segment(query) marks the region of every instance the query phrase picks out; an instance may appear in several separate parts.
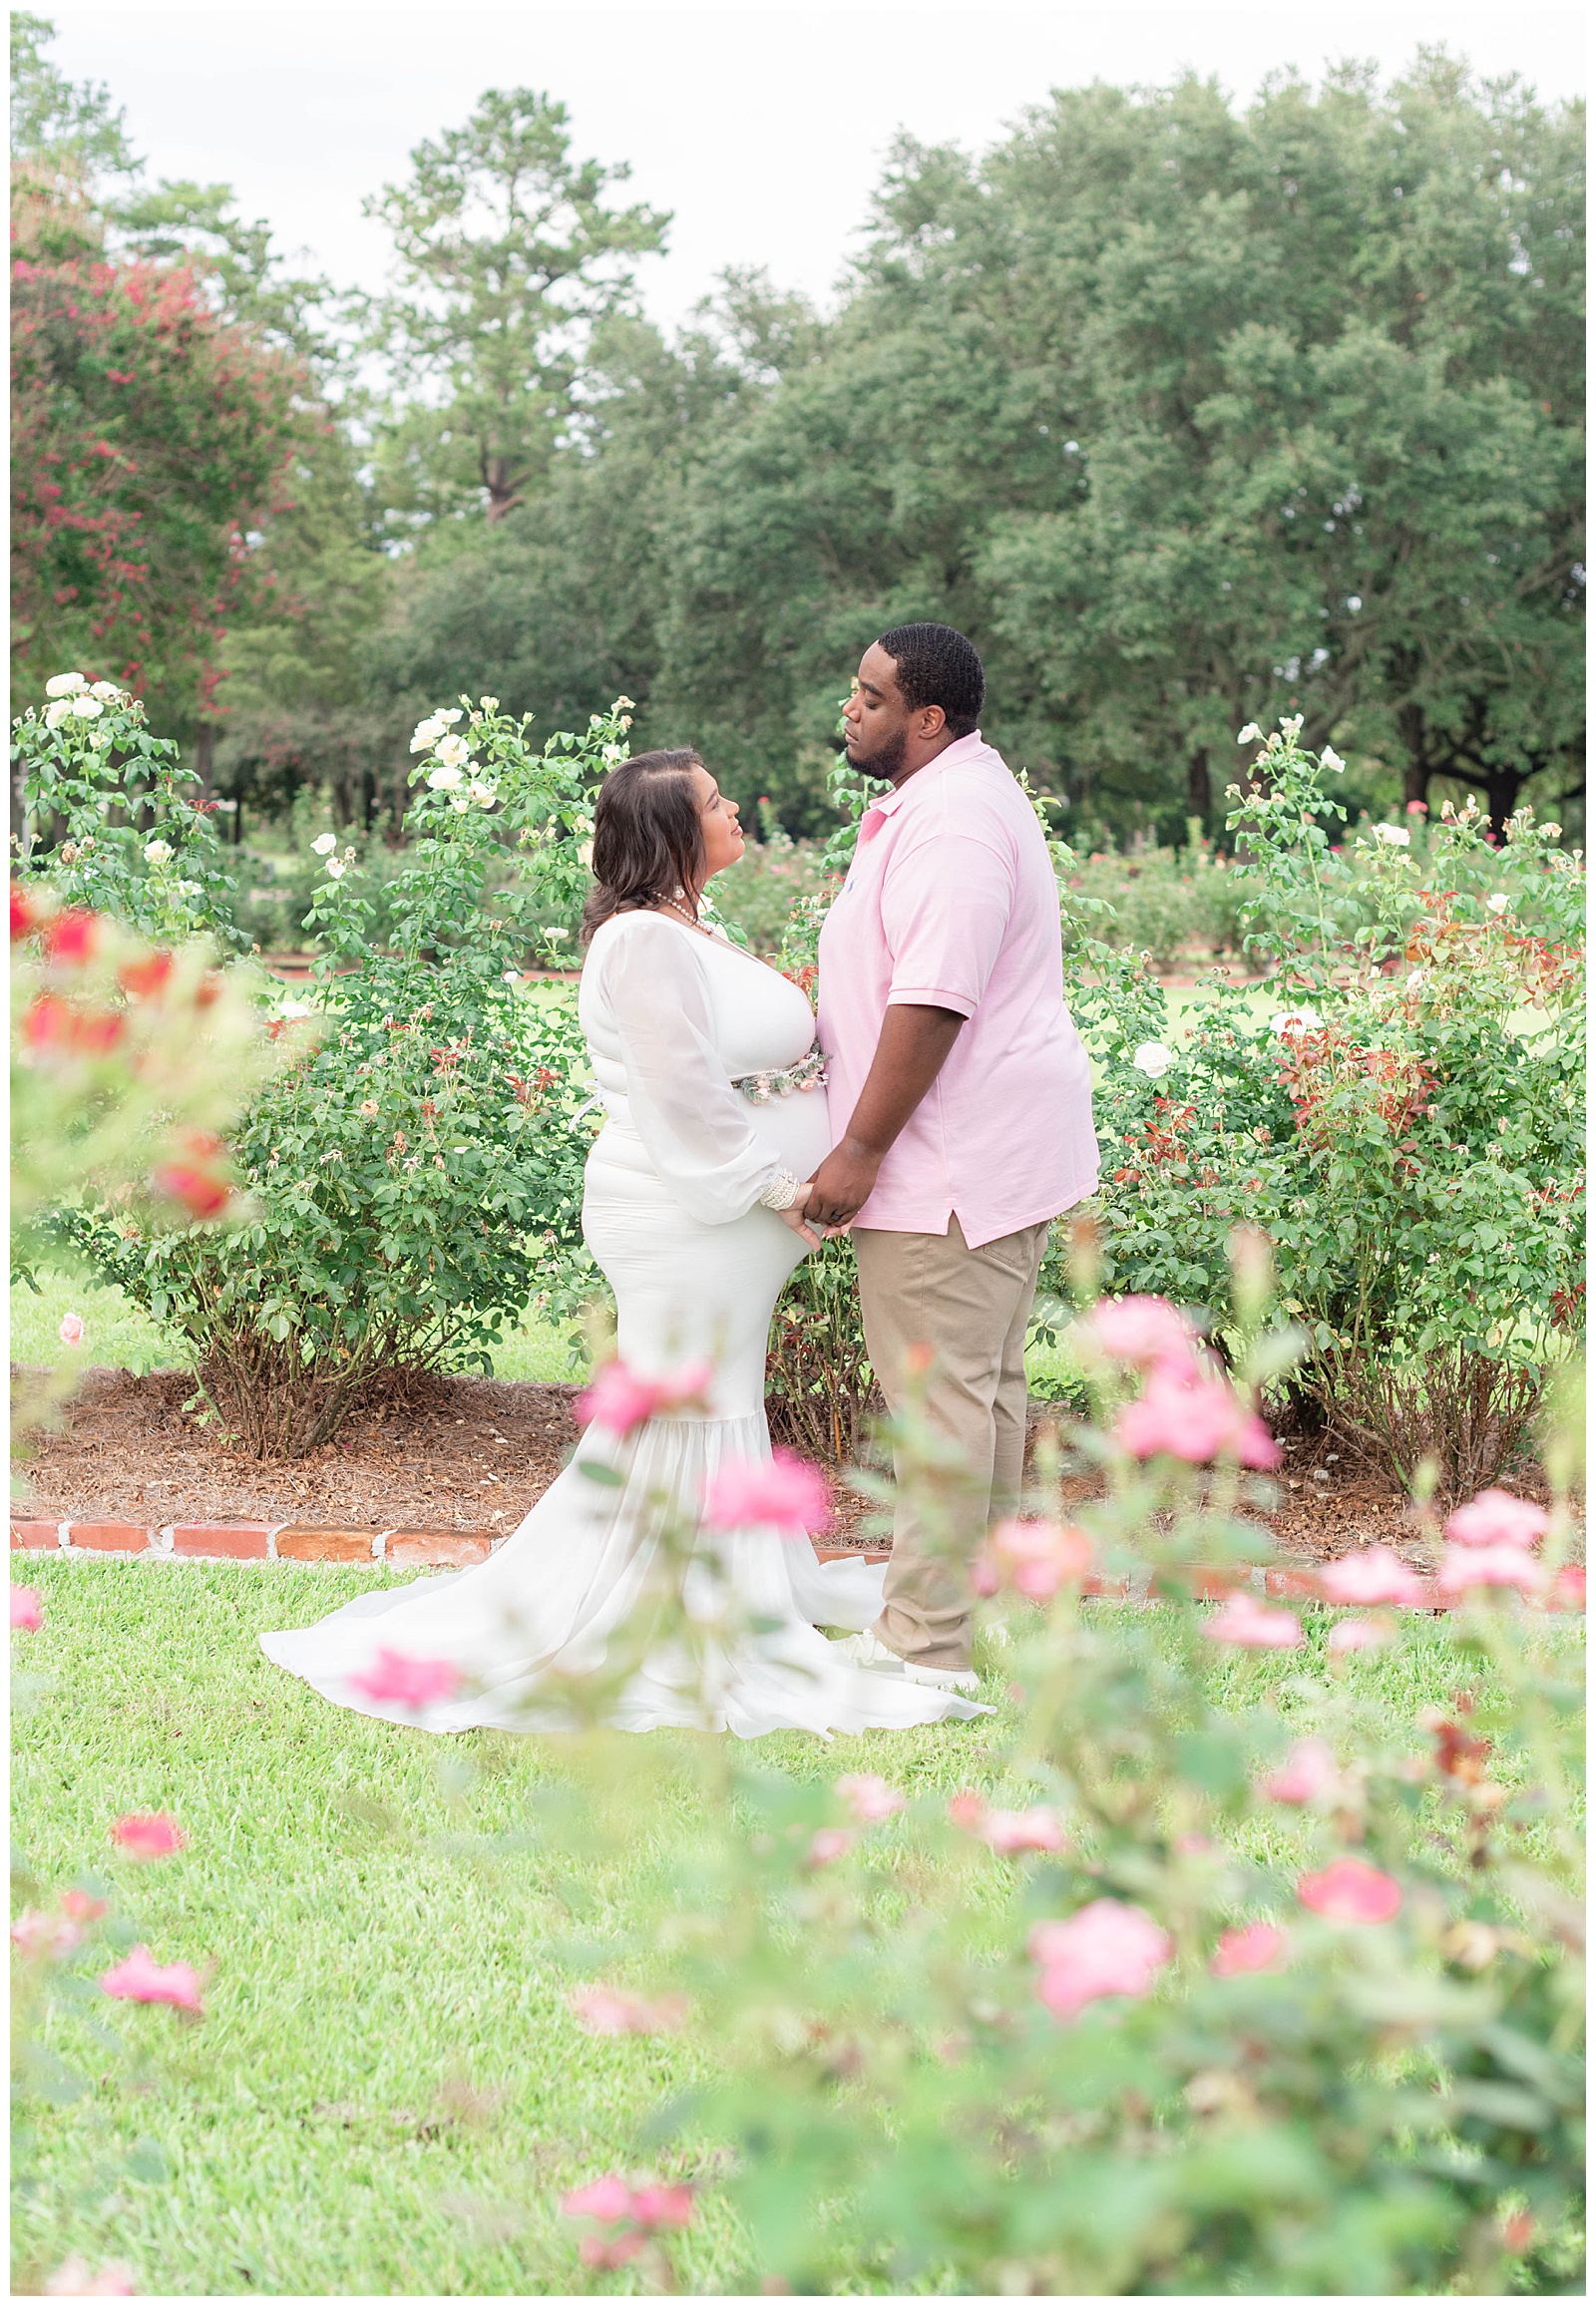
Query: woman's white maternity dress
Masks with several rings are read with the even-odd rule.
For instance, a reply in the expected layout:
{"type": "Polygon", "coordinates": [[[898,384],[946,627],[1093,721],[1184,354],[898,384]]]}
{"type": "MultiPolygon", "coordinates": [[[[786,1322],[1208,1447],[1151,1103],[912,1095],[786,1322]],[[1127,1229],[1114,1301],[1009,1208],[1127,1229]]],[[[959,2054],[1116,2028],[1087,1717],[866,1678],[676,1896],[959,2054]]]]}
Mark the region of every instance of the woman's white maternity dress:
{"type": "MultiPolygon", "coordinates": [[[[752,1102],[733,1081],[797,1066],[811,1049],[815,1024],[807,998],[787,978],[729,944],[654,913],[625,913],[598,929],[583,971],[579,1008],[606,1118],[586,1165],[584,1235],[615,1294],[619,1356],[634,1371],[661,1376],[698,1357],[714,1362],[708,1410],[657,1415],[625,1441],[591,1424],[566,1470],[484,1565],[362,1597],[312,1626],[261,1636],[264,1653],[339,1706],[441,1731],[485,1726],[550,1730],[572,1726],[559,1686],[601,1666],[608,1638],[628,1617],[656,1573],[664,1511],[693,1516],[708,1478],[723,1462],[770,1456],[763,1400],[767,1331],[779,1291],[805,1250],[798,1236],[758,1199],[784,1168],[806,1179],[830,1148],[825,1094],[819,1089],[752,1102]],[[371,1672],[380,1650],[454,1664],[468,1686],[418,1712],[371,1700],[350,1682],[371,1672]],[[619,1484],[583,1473],[592,1460],[613,1469],[619,1484]]],[[[696,1658],[664,1640],[622,1686],[606,1719],[625,1730],[691,1726],[753,1736],[779,1729],[852,1731],[971,1717],[984,1710],[949,1692],[854,1667],[816,1628],[865,1629],[881,1610],[884,1567],[853,1560],[818,1563],[807,1540],[757,1525],[696,1540],[707,1593],[729,1587],[755,1628],[696,1658]]],[[[685,1604],[692,1611],[695,1561],[686,1571],[685,1604]]]]}

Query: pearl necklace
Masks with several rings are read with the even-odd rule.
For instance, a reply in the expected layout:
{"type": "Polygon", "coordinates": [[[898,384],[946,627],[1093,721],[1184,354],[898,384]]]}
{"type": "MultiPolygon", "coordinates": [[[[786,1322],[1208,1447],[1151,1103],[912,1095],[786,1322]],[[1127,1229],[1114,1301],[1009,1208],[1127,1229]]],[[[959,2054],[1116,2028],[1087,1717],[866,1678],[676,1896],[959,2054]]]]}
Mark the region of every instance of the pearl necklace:
{"type": "Polygon", "coordinates": [[[701,921],[670,899],[661,898],[657,901],[661,907],[670,911],[678,918],[701,934],[708,936],[712,934],[701,921]]]}

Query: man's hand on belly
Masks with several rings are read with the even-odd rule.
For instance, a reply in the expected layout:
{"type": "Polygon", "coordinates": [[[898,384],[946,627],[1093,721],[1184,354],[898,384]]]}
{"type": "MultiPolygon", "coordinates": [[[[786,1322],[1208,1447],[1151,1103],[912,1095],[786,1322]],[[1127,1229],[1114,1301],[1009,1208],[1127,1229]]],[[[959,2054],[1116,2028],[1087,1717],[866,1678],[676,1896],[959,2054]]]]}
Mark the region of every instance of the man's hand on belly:
{"type": "Polygon", "coordinates": [[[959,1012],[937,1007],[906,1004],[889,1006],[869,1074],[845,1134],[813,1175],[814,1192],[806,1212],[809,1221],[834,1229],[850,1224],[874,1189],[884,1157],[936,1079],[965,1020],[959,1012]]]}

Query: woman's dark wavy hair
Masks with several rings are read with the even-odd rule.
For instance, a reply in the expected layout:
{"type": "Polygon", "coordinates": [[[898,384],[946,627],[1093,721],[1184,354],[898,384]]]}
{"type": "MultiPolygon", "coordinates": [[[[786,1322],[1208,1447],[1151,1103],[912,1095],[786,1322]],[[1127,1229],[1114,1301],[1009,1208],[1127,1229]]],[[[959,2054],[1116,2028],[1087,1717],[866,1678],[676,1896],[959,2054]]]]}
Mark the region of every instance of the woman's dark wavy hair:
{"type": "Polygon", "coordinates": [[[643,753],[614,766],[605,778],[597,799],[593,845],[593,870],[597,885],[586,902],[580,931],[586,944],[602,924],[616,914],[649,908],[681,891],[696,892],[702,880],[705,857],[699,806],[690,771],[703,765],[695,749],[677,748],[643,753]]]}

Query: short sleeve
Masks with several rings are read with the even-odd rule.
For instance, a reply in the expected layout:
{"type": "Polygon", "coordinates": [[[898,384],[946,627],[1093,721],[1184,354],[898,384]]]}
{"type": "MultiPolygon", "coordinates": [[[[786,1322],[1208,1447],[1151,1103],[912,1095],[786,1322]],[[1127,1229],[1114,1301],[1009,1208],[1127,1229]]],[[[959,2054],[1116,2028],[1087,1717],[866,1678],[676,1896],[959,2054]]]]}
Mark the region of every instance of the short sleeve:
{"type": "Polygon", "coordinates": [[[892,860],[881,892],[882,923],[893,967],[887,1005],[928,1005],[948,1008],[967,1018],[974,1014],[985,993],[1012,914],[1016,884],[1012,864],[997,847],[955,830],[930,830],[892,860]]]}
{"type": "Polygon", "coordinates": [[[610,934],[600,961],[600,982],[619,1040],[631,1121],[658,1176],[689,1215],[705,1224],[731,1223],[752,1208],[783,1166],[776,1148],[751,1125],[749,1102],[733,1089],[715,1046],[706,977],[689,936],[663,921],[642,914],[625,917],[610,934]]]}

